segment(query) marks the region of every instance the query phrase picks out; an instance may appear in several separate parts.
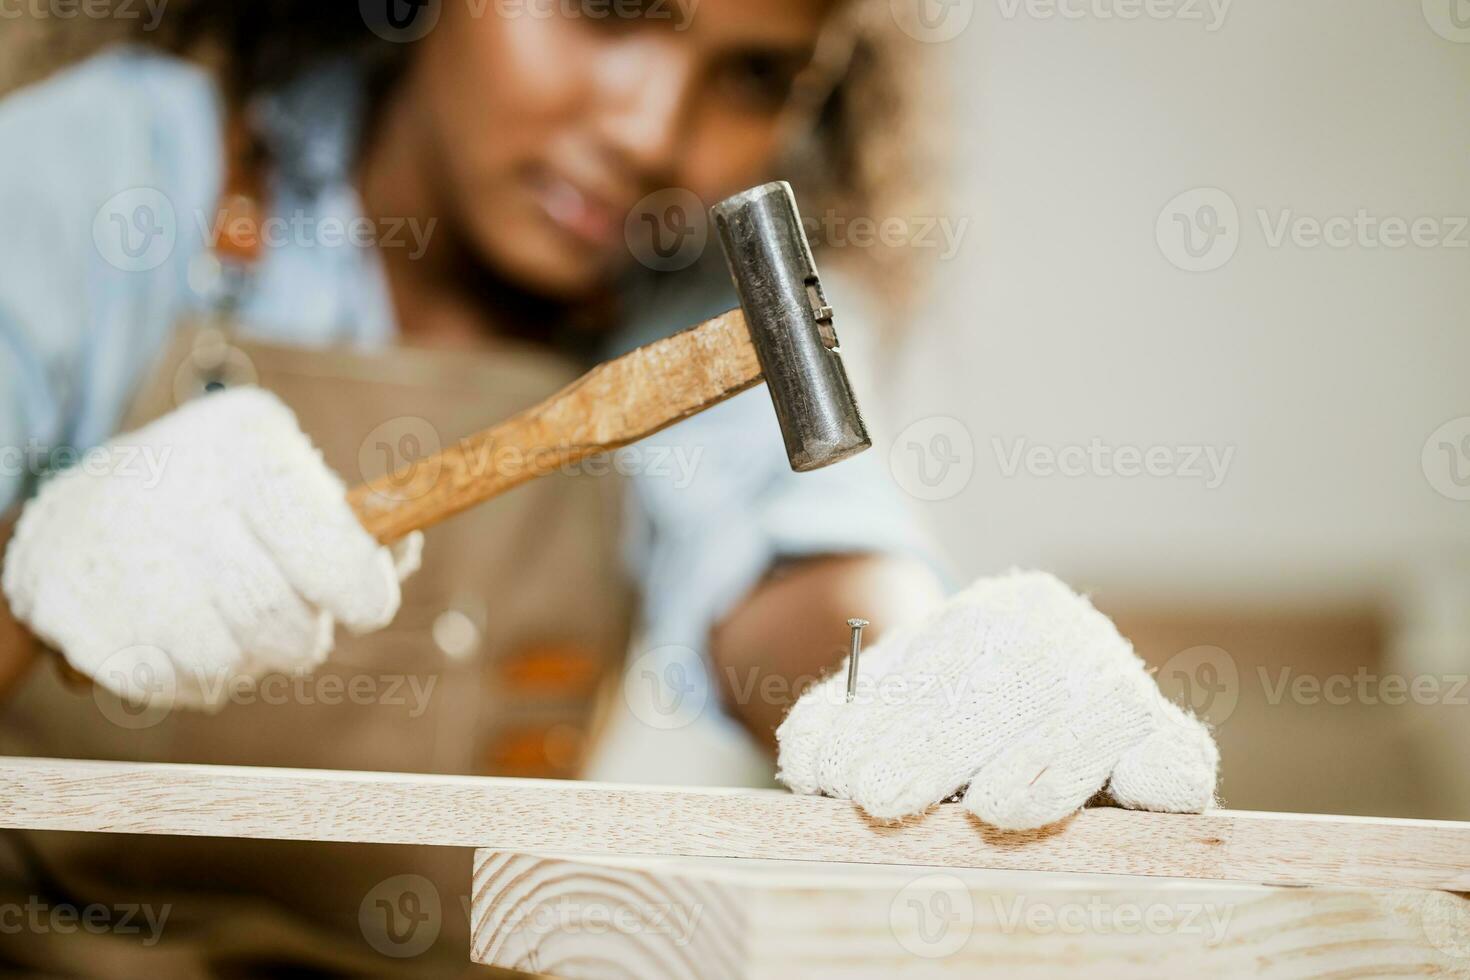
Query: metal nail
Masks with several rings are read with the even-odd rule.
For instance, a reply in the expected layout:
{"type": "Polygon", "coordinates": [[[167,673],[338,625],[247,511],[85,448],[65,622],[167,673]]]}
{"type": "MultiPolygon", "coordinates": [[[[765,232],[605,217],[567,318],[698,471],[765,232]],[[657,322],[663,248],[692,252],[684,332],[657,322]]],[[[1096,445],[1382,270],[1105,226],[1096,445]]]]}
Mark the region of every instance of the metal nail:
{"type": "Polygon", "coordinates": [[[852,630],[852,638],[846,696],[846,703],[852,703],[855,697],[857,684],[859,659],[862,646],[862,630],[869,625],[869,621],[857,618],[847,620],[848,625],[852,630]]]}

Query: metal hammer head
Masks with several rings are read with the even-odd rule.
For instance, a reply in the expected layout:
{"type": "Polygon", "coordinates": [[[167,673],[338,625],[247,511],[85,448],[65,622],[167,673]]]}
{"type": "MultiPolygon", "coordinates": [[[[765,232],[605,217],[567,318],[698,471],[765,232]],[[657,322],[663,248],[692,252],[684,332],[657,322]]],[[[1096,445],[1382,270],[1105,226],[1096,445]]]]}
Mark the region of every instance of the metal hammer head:
{"type": "Polygon", "coordinates": [[[714,206],[712,213],[779,422],[792,468],[799,473],[820,468],[869,449],[871,442],[842,363],[831,309],[827,304],[791,188],[786,182],[773,182],[748,190],[714,206]]]}

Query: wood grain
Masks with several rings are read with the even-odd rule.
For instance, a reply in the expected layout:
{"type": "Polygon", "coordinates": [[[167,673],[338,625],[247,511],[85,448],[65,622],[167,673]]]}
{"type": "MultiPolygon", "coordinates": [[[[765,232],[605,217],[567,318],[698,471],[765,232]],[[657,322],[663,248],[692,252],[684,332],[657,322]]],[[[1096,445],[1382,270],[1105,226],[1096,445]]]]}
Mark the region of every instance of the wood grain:
{"type": "Polygon", "coordinates": [[[356,772],[169,765],[12,758],[0,760],[0,828],[444,845],[605,855],[721,857],[1165,876],[1285,884],[1470,890],[1470,823],[1219,811],[1198,815],[1156,814],[1094,807],[1047,831],[1008,835],[983,826],[958,805],[946,805],[901,826],[877,824],[849,802],[770,791],[641,787],[572,782],[356,772]]]}
{"type": "Polygon", "coordinates": [[[861,868],[770,863],[736,869],[690,860],[628,862],[481,850],[476,853],[471,906],[473,960],[509,969],[568,978],[624,976],[666,980],[721,978],[952,976],[1054,977],[1066,975],[1152,977],[1470,976],[1470,899],[1432,891],[1268,887],[1112,878],[1090,880],[1039,874],[861,868]]]}
{"type": "Polygon", "coordinates": [[[752,387],[763,379],[743,313],[737,309],[599,366],[551,398],[486,431],[471,436],[433,456],[411,462],[398,471],[351,490],[348,499],[366,529],[385,544],[435,524],[499,494],[589,456],[631,445],[752,387]]]}

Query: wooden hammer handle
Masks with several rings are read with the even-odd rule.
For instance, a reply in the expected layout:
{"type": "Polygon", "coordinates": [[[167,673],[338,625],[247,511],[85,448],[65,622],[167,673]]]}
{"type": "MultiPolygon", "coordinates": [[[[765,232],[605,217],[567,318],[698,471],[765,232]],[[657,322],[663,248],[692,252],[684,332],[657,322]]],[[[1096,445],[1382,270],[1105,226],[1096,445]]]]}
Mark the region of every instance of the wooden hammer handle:
{"type": "Polygon", "coordinates": [[[383,543],[391,543],[565,465],[634,443],[758,384],[763,377],[742,311],[737,309],[601,365],[544,402],[431,457],[409,463],[393,473],[351,490],[348,499],[365,528],[383,543]]]}

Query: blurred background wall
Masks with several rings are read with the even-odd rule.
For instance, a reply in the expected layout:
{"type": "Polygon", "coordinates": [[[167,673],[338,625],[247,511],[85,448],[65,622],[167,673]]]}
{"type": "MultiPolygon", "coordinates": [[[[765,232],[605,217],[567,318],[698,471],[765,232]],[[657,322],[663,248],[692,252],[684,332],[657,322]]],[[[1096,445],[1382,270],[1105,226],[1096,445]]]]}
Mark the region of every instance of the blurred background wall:
{"type": "Polygon", "coordinates": [[[1091,592],[1174,688],[1215,720],[1225,758],[1224,799],[1235,806],[1470,817],[1470,543],[1470,3],[1459,0],[1245,0],[1151,5],[1099,0],[1054,4],[989,0],[944,6],[957,78],[960,191],[950,221],[969,225],[958,254],[942,263],[933,302],[882,412],[900,481],[913,489],[964,578],[1014,565],[1048,567],[1091,592]],[[1367,672],[1341,705],[1341,680],[1313,696],[1313,681],[1367,672]],[[1125,453],[1160,447],[1151,476],[1125,453]],[[1394,674],[1421,685],[1399,705],[1394,674]]]}
{"type": "Polygon", "coordinates": [[[954,214],[970,223],[960,254],[944,264],[925,339],[910,354],[889,422],[948,412],[970,423],[977,450],[973,485],[930,510],[968,570],[1012,562],[1055,564],[1131,593],[1275,599],[1369,598],[1403,572],[1470,554],[1470,507],[1437,491],[1421,464],[1421,449],[1438,426],[1470,412],[1470,102],[1470,46],[1434,34],[1415,0],[1236,0],[1217,31],[1197,22],[1040,19],[1002,16],[1003,0],[989,0],[958,40],[962,187],[954,214]],[[1007,478],[990,442],[1085,446],[1095,436],[1114,446],[1195,445],[1235,451],[1228,472],[1216,488],[1199,479],[1007,478]],[[1239,210],[1217,243],[1219,269],[1182,271],[1156,241],[1156,219],[1177,194],[1214,187],[1239,210]],[[1440,219],[1439,237],[1457,236],[1443,247],[1301,246],[1270,236],[1283,220],[1353,217],[1361,210],[1378,219],[1440,219]]]}

